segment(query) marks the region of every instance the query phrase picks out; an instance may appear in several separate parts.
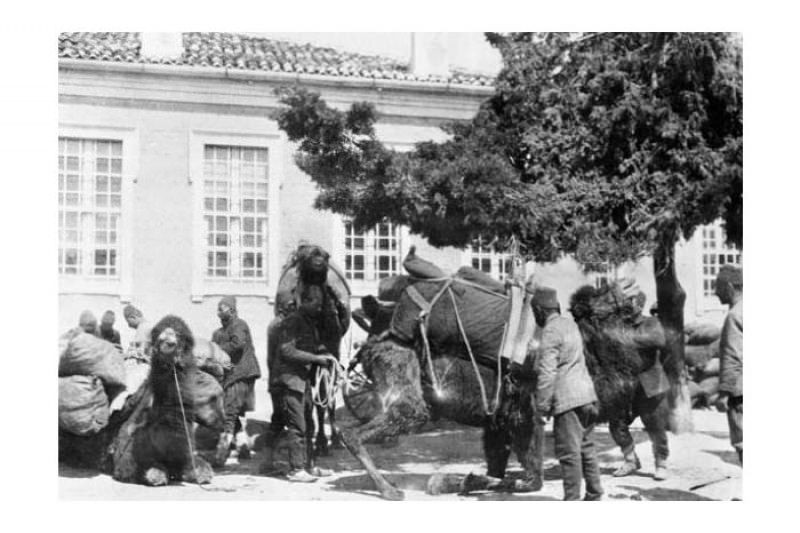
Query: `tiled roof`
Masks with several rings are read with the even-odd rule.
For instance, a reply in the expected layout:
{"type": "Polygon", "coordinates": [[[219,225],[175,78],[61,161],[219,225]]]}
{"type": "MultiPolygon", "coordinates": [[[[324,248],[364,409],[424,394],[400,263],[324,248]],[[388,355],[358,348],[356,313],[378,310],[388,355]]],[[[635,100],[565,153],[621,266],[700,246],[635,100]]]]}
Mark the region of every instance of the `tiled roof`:
{"type": "Polygon", "coordinates": [[[59,34],[59,58],[64,58],[116,62],[143,63],[154,63],[290,73],[307,73],[327,76],[406,80],[427,83],[444,83],[475,86],[491,86],[494,80],[491,76],[454,71],[446,78],[435,76],[419,77],[410,72],[409,64],[389,58],[345,52],[327,48],[230,33],[208,33],[192,32],[183,34],[184,52],[180,58],[172,59],[147,58],[140,55],[141,38],[139,33],[127,32],[72,32],[59,34]]]}

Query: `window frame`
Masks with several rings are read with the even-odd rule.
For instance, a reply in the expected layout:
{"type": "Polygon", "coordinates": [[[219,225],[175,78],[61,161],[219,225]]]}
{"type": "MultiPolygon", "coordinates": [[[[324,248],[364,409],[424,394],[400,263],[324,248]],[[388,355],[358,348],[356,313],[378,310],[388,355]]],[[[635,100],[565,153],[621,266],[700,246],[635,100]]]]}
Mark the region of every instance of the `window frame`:
{"type": "MultiPolygon", "coordinates": [[[[344,275],[347,276],[346,267],[346,258],[347,250],[345,246],[345,242],[346,234],[345,225],[347,221],[346,217],[338,214],[333,214],[334,225],[333,238],[332,255],[337,265],[341,268],[344,275]]],[[[381,279],[376,277],[371,279],[346,279],[352,291],[352,296],[362,296],[368,294],[374,294],[381,279]]],[[[399,224],[393,224],[397,229],[397,235],[398,243],[397,252],[398,262],[397,275],[404,273],[402,262],[406,255],[409,245],[409,232],[407,227],[399,224]]]]}
{"type": "Polygon", "coordinates": [[[715,230],[717,234],[714,238],[715,242],[721,246],[717,250],[716,255],[723,254],[738,254],[740,258],[740,263],[732,263],[740,267],[744,262],[743,250],[726,247],[724,240],[724,232],[721,219],[712,223],[699,226],[695,229],[694,241],[695,251],[694,255],[696,263],[695,274],[696,272],[696,288],[695,292],[698,311],[702,313],[706,312],[725,311],[728,307],[722,304],[716,295],[706,296],[704,288],[704,266],[703,255],[708,250],[703,248],[704,238],[703,231],[709,229],[715,230]]]}
{"type": "Polygon", "coordinates": [[[72,138],[88,140],[114,141],[122,143],[122,171],[120,221],[117,229],[118,237],[119,254],[117,258],[118,279],[103,279],[79,274],[75,275],[59,273],[59,294],[82,294],[118,296],[123,304],[132,300],[132,290],[134,207],[134,185],[137,180],[139,169],[139,130],[133,127],[90,124],[59,123],[57,138],[72,138]]]}
{"type": "MultiPolygon", "coordinates": [[[[500,265],[508,262],[509,266],[512,267],[513,258],[511,254],[507,252],[498,252],[492,247],[492,251],[487,254],[482,252],[475,254],[472,250],[473,242],[462,250],[462,263],[471,267],[473,266],[473,259],[478,258],[484,258],[488,256],[490,260],[490,272],[486,272],[479,268],[479,270],[496,280],[502,282],[509,278],[509,272],[500,272],[500,265]],[[502,274],[502,278],[497,275],[502,274]]],[[[481,243],[480,247],[488,247],[486,243],[481,243]]]]}
{"type": "Polygon", "coordinates": [[[230,295],[271,297],[276,292],[279,273],[278,251],[280,234],[279,203],[280,186],[285,170],[285,140],[282,134],[268,134],[233,131],[221,131],[191,130],[189,136],[189,183],[192,190],[193,208],[192,227],[192,268],[191,301],[198,304],[209,296],[230,295]],[[206,278],[206,227],[204,221],[204,153],[207,145],[266,149],[268,170],[267,228],[266,235],[267,243],[264,251],[267,255],[265,263],[266,279],[246,280],[212,279],[206,278]]]}

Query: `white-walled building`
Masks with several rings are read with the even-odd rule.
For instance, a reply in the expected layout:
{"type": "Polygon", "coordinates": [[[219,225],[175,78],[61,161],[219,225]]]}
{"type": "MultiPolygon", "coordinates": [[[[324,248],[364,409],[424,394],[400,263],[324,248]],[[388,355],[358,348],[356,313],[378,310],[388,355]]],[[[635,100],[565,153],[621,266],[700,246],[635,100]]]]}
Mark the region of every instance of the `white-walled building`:
{"type": "MultiPolygon", "coordinates": [[[[446,60],[416,41],[412,63],[418,70],[396,60],[231,34],[68,33],[59,37],[59,331],[75,326],[82,309],[92,309],[98,317],[107,309],[115,310],[124,345],[131,337],[120,312],[126,303],[134,303],[153,321],[170,312],[184,317],[199,337],[209,337],[218,324],[215,309],[220,295],[236,294],[240,313],[254,332],[258,360],[265,369],[267,324],[273,316],[272,305],[280,266],[302,239],[324,246],[347,272],[355,298],[375,292],[379,278],[402,271],[401,262],[409,247],[415,244],[419,255],[450,271],[470,264],[501,278],[504,272],[504,257],[482,247],[436,249],[401,227],[383,223],[368,233],[355,233],[342,217],[312,208],[316,187],[294,164],[294,148],[269,115],[277,108],[276,87],[301,85],[319,93],[331,104],[341,108],[362,100],[374,103],[380,115],[378,135],[390,147],[405,151],[420,141],[445,139],[438,125],[453,119],[469,119],[493,90],[491,77],[446,71],[446,60]]],[[[741,261],[741,253],[725,247],[721,228],[709,225],[677,248],[678,276],[687,293],[686,320],[721,321],[723,311],[710,286],[718,264],[741,261]]],[[[563,305],[579,285],[603,282],[599,274],[586,275],[576,262],[566,258],[557,264],[535,265],[537,280],[556,288],[563,305]]],[[[648,296],[648,305],[656,300],[651,260],[643,260],[604,276],[634,276],[648,296]]]]}

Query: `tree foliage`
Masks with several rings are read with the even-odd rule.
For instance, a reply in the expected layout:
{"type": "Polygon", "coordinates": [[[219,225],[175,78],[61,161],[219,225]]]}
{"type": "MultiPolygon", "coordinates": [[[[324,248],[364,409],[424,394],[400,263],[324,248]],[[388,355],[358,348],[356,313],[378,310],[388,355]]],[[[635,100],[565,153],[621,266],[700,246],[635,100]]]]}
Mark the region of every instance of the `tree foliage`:
{"type": "Polygon", "coordinates": [[[352,217],[356,226],[364,229],[384,219],[405,225],[437,246],[464,246],[476,237],[516,238],[522,252],[548,262],[567,252],[584,262],[610,261],[618,264],[691,235],[696,227],[723,217],[729,240],[742,246],[742,94],[741,49],[728,33],[487,34],[486,39],[502,53],[504,66],[497,78],[495,94],[482,104],[472,121],[444,125],[450,136],[446,142],[421,142],[409,153],[396,153],[379,142],[374,126],[378,116],[371,104],[357,103],[345,112],[331,108],[317,95],[297,89],[283,94],[278,123],[292,141],[299,142],[297,163],[321,188],[315,205],[352,217]]]}

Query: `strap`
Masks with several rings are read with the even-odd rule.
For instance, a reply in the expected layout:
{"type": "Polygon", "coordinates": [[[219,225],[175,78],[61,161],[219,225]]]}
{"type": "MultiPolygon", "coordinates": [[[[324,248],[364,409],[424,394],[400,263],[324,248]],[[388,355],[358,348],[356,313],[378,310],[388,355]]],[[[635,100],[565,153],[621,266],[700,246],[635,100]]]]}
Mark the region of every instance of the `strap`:
{"type": "Polygon", "coordinates": [[[500,355],[498,352],[498,362],[497,383],[494,408],[490,406],[483,381],[480,374],[478,365],[473,353],[461,319],[457,304],[454,296],[452,290],[448,291],[452,302],[455,313],[458,326],[469,355],[479,385],[484,411],[487,416],[493,416],[499,406],[501,378],[499,371],[501,367],[500,360],[500,355]]]}

